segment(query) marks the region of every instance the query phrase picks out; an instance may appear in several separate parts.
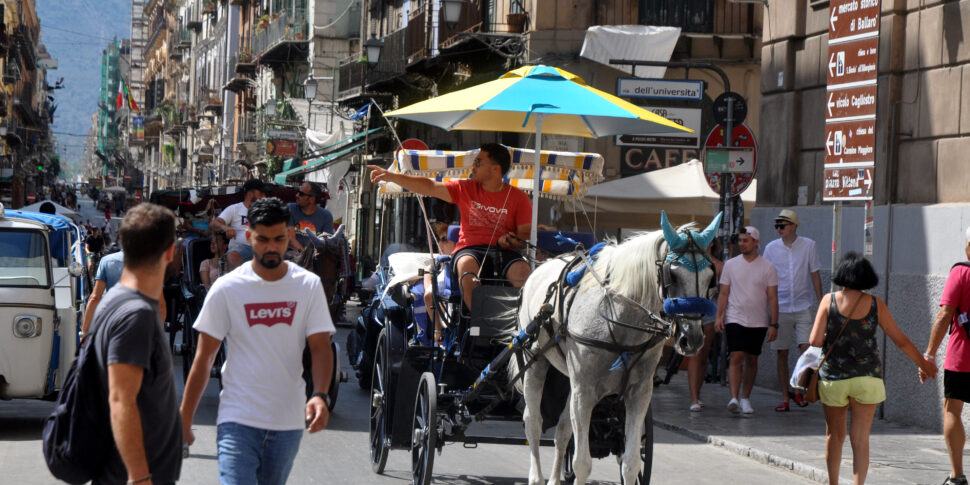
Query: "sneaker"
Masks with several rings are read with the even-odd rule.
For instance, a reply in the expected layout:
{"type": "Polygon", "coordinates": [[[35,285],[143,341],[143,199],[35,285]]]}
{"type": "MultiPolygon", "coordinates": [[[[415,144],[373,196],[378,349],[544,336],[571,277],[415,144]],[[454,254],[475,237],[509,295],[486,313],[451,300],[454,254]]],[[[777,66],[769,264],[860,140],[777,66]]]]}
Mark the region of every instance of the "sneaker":
{"type": "Polygon", "coordinates": [[[961,475],[957,477],[951,477],[948,475],[947,479],[943,483],[943,485],[968,485],[965,475],[961,475]]]}
{"type": "Polygon", "coordinates": [[[741,412],[746,415],[754,414],[754,410],[749,400],[744,398],[740,399],[740,404],[741,412]]]}
{"type": "Polygon", "coordinates": [[[733,414],[739,414],[741,411],[741,407],[737,398],[732,398],[727,405],[727,410],[733,414]]]}

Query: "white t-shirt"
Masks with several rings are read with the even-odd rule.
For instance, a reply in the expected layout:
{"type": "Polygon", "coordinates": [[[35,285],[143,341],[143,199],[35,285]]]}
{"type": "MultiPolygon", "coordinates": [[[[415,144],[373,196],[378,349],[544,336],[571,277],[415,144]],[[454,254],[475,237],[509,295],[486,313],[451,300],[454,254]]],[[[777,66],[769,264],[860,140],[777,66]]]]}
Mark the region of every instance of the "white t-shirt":
{"type": "Polygon", "coordinates": [[[763,256],[775,266],[778,276],[778,300],[780,312],[789,313],[801,311],[810,308],[815,302],[815,294],[811,274],[819,271],[820,267],[815,242],[808,238],[798,236],[789,249],[781,238],[771,241],[765,248],[763,256]]]}
{"type": "Polygon", "coordinates": [[[219,214],[218,218],[222,219],[228,226],[236,232],[234,239],[239,242],[248,244],[245,231],[249,228],[248,213],[248,209],[242,201],[231,205],[226,208],[219,214]]]}
{"type": "Polygon", "coordinates": [[[276,281],[266,281],[255,273],[250,262],[216,280],[206,297],[194,328],[226,343],[227,359],[222,369],[223,390],[221,391],[217,423],[232,422],[267,430],[295,430],[305,428],[305,388],[302,376],[302,357],[308,335],[327,332],[332,335],[335,331],[327,305],[320,277],[290,262],[286,276],[276,281]]]}
{"type": "Polygon", "coordinates": [[[760,256],[750,262],[744,259],[742,254],[727,261],[724,265],[719,283],[730,286],[728,304],[725,316],[725,323],[736,323],[746,327],[768,327],[770,317],[767,287],[778,285],[778,277],[774,266],[768,261],[760,256]]]}

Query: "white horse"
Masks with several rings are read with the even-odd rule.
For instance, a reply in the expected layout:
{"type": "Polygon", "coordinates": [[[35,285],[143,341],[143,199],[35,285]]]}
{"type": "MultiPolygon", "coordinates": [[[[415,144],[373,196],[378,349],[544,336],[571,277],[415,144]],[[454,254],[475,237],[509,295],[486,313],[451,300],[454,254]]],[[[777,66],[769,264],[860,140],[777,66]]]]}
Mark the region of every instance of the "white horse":
{"type": "MultiPolygon", "coordinates": [[[[576,438],[573,467],[577,484],[584,484],[590,474],[592,461],[589,446],[589,424],[593,409],[603,397],[614,394],[620,396],[625,407],[625,448],[620,458],[623,483],[634,484],[643,465],[640,450],[645,417],[652,395],[654,374],[671,324],[675,327],[675,350],[684,355],[695,354],[703,344],[702,314],[711,312],[715,305],[704,297],[715,273],[705,252],[720,224],[721,214],[701,233],[687,230],[677,233],[662,213],[662,231],[644,233],[623,243],[605,246],[595,257],[592,272],[587,269],[571,295],[563,295],[554,288],[570,258],[550,260],[538,267],[523,287],[517,332],[523,330],[535,317],[544,303],[550,303],[556,311],[529,351],[536,360],[524,373],[520,389],[526,402],[523,418],[531,455],[529,485],[539,485],[543,482],[539,454],[542,425],[540,407],[546,375],[550,364],[570,378],[571,388],[568,402],[559,420],[555,433],[556,453],[549,484],[560,484],[564,456],[571,436],[576,438]],[[540,356],[540,350],[558,336],[549,334],[552,329],[563,336],[540,356]],[[666,306],[666,321],[657,318],[666,306]],[[559,327],[565,319],[566,332],[559,327]],[[560,316],[560,298],[564,299],[560,316]]],[[[518,359],[510,359],[510,376],[518,373],[518,359]]]]}

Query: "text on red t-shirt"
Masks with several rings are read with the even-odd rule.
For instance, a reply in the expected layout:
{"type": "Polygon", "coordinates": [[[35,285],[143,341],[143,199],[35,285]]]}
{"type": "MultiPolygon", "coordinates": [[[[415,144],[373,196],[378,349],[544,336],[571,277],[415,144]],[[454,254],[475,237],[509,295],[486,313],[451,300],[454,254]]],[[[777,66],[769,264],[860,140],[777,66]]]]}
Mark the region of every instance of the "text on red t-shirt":
{"type": "Polygon", "coordinates": [[[457,205],[461,213],[461,226],[456,251],[465,247],[480,245],[497,245],[498,238],[508,233],[516,233],[517,226],[531,224],[531,203],[529,197],[521,190],[506,184],[500,192],[491,192],[483,189],[479,181],[467,180],[449,181],[445,183],[453,202],[457,205]]]}

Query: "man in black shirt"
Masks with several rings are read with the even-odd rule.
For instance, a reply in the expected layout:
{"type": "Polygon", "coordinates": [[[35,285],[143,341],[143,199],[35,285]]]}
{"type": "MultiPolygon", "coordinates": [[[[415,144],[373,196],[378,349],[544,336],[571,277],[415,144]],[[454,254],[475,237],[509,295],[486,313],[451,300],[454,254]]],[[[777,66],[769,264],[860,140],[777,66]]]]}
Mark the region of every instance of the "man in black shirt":
{"type": "Polygon", "coordinates": [[[110,424],[115,446],[101,475],[92,482],[96,484],[173,484],[180,476],[182,435],[173,375],[172,358],[159,314],[165,267],[173,258],[175,246],[175,218],[171,211],[161,206],[145,203],[132,208],[121,224],[120,238],[125,249],[123,270],[120,281],[106,295],[96,311],[92,325],[93,344],[101,370],[102,387],[110,410],[110,424]]]}

